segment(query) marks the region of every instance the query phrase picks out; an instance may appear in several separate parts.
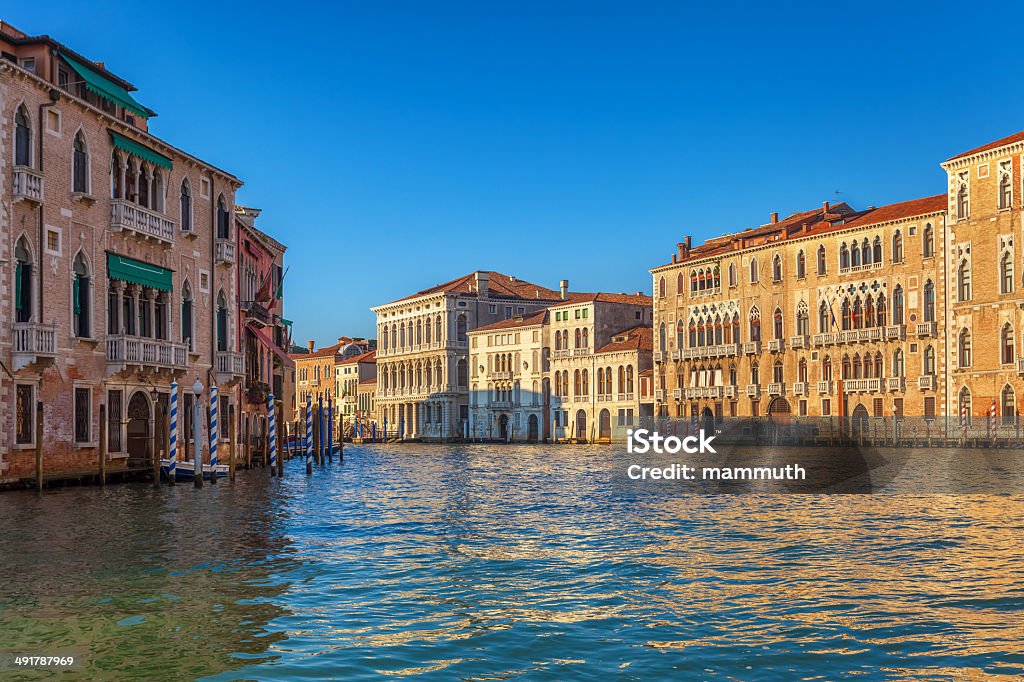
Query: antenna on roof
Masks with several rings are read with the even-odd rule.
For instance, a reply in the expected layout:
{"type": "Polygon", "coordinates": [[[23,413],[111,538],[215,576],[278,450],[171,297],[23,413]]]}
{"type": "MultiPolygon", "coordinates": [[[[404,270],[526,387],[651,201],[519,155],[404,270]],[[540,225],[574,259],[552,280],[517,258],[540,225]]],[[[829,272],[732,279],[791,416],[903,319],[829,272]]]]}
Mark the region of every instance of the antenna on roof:
{"type": "Polygon", "coordinates": [[[837,189],[838,190],[834,190],[834,198],[838,201],[839,195],[843,193],[841,191],[837,189]]]}

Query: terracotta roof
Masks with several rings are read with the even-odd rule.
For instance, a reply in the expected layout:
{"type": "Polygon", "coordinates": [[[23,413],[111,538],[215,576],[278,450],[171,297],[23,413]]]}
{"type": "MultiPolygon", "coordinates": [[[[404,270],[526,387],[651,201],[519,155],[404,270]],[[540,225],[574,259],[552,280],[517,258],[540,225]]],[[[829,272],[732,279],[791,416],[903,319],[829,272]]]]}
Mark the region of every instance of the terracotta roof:
{"type": "Polygon", "coordinates": [[[548,311],[545,309],[526,315],[518,315],[505,320],[500,321],[479,327],[469,332],[471,334],[502,329],[518,328],[543,324],[548,316],[548,311]]]}
{"type": "Polygon", "coordinates": [[[649,368],[639,372],[639,377],[644,377],[653,376],[654,372],[653,368],[649,368]]]}
{"type": "Polygon", "coordinates": [[[319,349],[311,353],[303,353],[291,354],[288,356],[295,360],[307,360],[315,358],[319,358],[336,355],[341,344],[334,344],[334,345],[319,349]]]}
{"type": "Polygon", "coordinates": [[[861,216],[833,229],[852,229],[870,225],[884,223],[944,211],[948,209],[948,200],[947,195],[942,194],[891,204],[864,212],[861,216]]]}
{"type": "Polygon", "coordinates": [[[640,293],[633,294],[596,292],[598,293],[577,293],[570,295],[569,299],[552,305],[551,307],[555,307],[559,305],[576,304],[590,302],[605,302],[651,306],[653,304],[653,300],[651,296],[640,293]]]}
{"type": "Polygon", "coordinates": [[[614,334],[612,338],[625,336],[624,340],[616,341],[614,340],[597,350],[596,353],[607,353],[631,351],[650,350],[653,348],[653,331],[652,327],[641,326],[643,327],[636,327],[614,334]]]}
{"type": "Polygon", "coordinates": [[[358,386],[369,386],[371,385],[376,386],[378,382],[376,378],[366,380],[358,382],[358,386]]]}
{"type": "Polygon", "coordinates": [[[376,350],[371,350],[361,354],[342,360],[337,364],[364,363],[376,363],[376,350]]]}
{"type": "MultiPolygon", "coordinates": [[[[499,299],[557,301],[561,300],[561,292],[550,289],[507,275],[492,271],[479,271],[489,275],[488,292],[488,298],[499,299]]],[[[397,302],[435,293],[447,293],[470,294],[476,292],[476,272],[472,272],[455,279],[433,286],[397,300],[397,302]]]]}
{"type": "Polygon", "coordinates": [[[947,162],[1005,146],[1018,142],[1024,141],[1024,131],[1022,131],[983,145],[959,154],[948,159],[947,162]]]}

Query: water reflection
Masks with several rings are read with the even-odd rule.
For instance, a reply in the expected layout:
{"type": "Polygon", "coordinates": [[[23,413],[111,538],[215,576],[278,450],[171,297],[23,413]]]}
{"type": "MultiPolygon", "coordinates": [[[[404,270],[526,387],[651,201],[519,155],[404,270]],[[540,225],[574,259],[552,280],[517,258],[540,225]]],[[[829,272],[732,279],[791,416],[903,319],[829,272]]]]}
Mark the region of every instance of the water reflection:
{"type": "MultiPolygon", "coordinates": [[[[519,446],[347,447],[345,461],[304,476],[298,462],[281,482],[243,471],[234,487],[160,489],[128,486],[0,496],[0,536],[4,549],[0,626],[6,651],[77,651],[99,676],[143,675],[169,679],[355,679],[416,675],[440,679],[562,678],[603,673],[627,678],[676,677],[759,679],[870,677],[1007,679],[1024,674],[1024,562],[1024,495],[916,495],[913,468],[903,467],[888,495],[686,494],[670,487],[622,485],[625,455],[613,448],[519,446]]],[[[957,461],[984,454],[967,451],[957,461]]]]}

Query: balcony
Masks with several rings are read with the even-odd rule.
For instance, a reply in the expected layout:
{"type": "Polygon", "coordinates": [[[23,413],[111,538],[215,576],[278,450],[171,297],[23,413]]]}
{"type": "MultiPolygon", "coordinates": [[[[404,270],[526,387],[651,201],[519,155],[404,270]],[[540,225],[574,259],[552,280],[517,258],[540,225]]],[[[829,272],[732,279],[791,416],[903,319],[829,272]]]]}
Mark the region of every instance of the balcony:
{"type": "Polygon", "coordinates": [[[505,372],[492,372],[491,376],[493,380],[510,380],[513,378],[513,374],[510,370],[505,372]]]}
{"type": "Polygon", "coordinates": [[[877,261],[871,263],[845,267],[840,269],[839,271],[841,275],[859,273],[883,268],[883,261],[877,261]]]}
{"type": "Polygon", "coordinates": [[[928,390],[936,390],[937,378],[935,375],[923,375],[918,377],[918,388],[923,391],[928,390]]]}
{"type": "Polygon", "coordinates": [[[689,358],[689,354],[680,349],[678,349],[670,352],[670,357],[672,361],[677,361],[683,358],[684,354],[689,358]]]}
{"type": "Polygon", "coordinates": [[[746,396],[756,398],[760,395],[760,384],[748,384],[746,387],[746,396]]]}
{"type": "Polygon", "coordinates": [[[489,405],[491,408],[498,409],[510,409],[512,406],[512,402],[504,400],[492,400],[489,405]]]}
{"type": "Polygon", "coordinates": [[[906,337],[906,325],[893,325],[885,327],[885,341],[902,340],[906,337]]]}
{"type": "Polygon", "coordinates": [[[108,336],[106,352],[109,375],[130,368],[146,369],[157,371],[167,370],[172,372],[186,370],[188,366],[188,354],[186,345],[162,340],[123,335],[108,336]]]}
{"type": "Polygon", "coordinates": [[[583,347],[581,348],[577,348],[573,349],[573,356],[584,356],[592,354],[592,349],[589,347],[583,347]]]}
{"type": "Polygon", "coordinates": [[[570,357],[572,355],[572,351],[569,349],[556,349],[551,352],[551,357],[554,358],[570,357]]]}
{"type": "Polygon", "coordinates": [[[833,345],[837,343],[837,333],[820,333],[813,336],[812,341],[815,346],[822,346],[833,345]]]}
{"type": "Polygon", "coordinates": [[[682,389],[674,389],[673,392],[673,398],[678,400],[682,398],[682,389]]]}
{"type": "Polygon", "coordinates": [[[56,357],[55,327],[48,325],[29,322],[25,323],[14,323],[13,328],[13,370],[15,371],[44,359],[52,359],[56,357]]]}
{"type": "Polygon", "coordinates": [[[773,339],[768,341],[768,348],[769,352],[775,353],[779,353],[784,351],[785,344],[783,339],[773,339]]]}
{"type": "Polygon", "coordinates": [[[13,171],[13,199],[14,203],[24,200],[34,203],[42,203],[44,194],[44,179],[42,173],[26,166],[14,166],[13,171]]]}
{"type": "Polygon", "coordinates": [[[829,380],[817,381],[817,391],[819,395],[830,395],[834,392],[833,381],[829,380]]]}
{"type": "Polygon", "coordinates": [[[934,337],[937,333],[937,323],[933,321],[929,322],[918,323],[916,327],[916,334],[920,337],[934,337]]]}
{"type": "Polygon", "coordinates": [[[174,245],[176,229],[176,222],[157,212],[147,209],[129,201],[118,199],[111,201],[111,230],[115,232],[127,231],[132,232],[145,239],[152,239],[168,245],[174,245]]]}
{"type": "Polygon", "coordinates": [[[691,289],[689,293],[691,298],[701,298],[715,296],[721,294],[721,286],[702,289],[691,289]]]}
{"type": "Polygon", "coordinates": [[[724,391],[723,392],[725,397],[733,399],[737,398],[738,394],[738,387],[735,385],[727,385],[723,387],[724,391]]]}
{"type": "Polygon", "coordinates": [[[797,382],[793,384],[793,396],[805,396],[809,395],[809,386],[807,382],[797,382]]]}
{"type": "Polygon", "coordinates": [[[754,341],[750,342],[743,343],[743,350],[744,354],[749,355],[759,355],[761,351],[760,341],[754,341]]]}
{"type": "Polygon", "coordinates": [[[235,263],[236,259],[236,244],[232,241],[228,239],[217,239],[215,243],[215,259],[218,264],[226,264],[230,265],[235,263]]]}
{"type": "Polygon", "coordinates": [[[791,349],[804,349],[809,347],[809,337],[806,335],[802,335],[800,336],[796,336],[790,337],[789,342],[791,349]]]}
{"type": "Polygon", "coordinates": [[[658,400],[664,400],[665,393],[665,389],[656,389],[655,392],[655,399],[658,400]]]}
{"type": "Polygon", "coordinates": [[[739,354],[739,344],[732,343],[707,346],[698,346],[689,348],[684,351],[684,358],[700,359],[726,357],[732,357],[739,354]]]}
{"type": "Polygon", "coordinates": [[[890,392],[905,392],[905,377],[890,377],[885,380],[886,386],[886,390],[890,392]]]}
{"type": "Polygon", "coordinates": [[[882,379],[873,378],[871,379],[853,379],[845,380],[844,384],[844,388],[847,393],[870,393],[881,392],[882,388],[882,379]]]}
{"type": "Polygon", "coordinates": [[[785,385],[782,383],[770,383],[768,386],[768,394],[771,396],[780,396],[785,394],[785,385]]]}
{"type": "Polygon", "coordinates": [[[1017,373],[1023,375],[1024,375],[1024,357],[1017,358],[1017,373]]]}
{"type": "Polygon", "coordinates": [[[239,306],[245,311],[245,318],[247,322],[254,322],[262,327],[268,326],[271,320],[269,311],[260,303],[256,301],[242,301],[239,306]]]}
{"type": "Polygon", "coordinates": [[[217,351],[216,356],[216,372],[219,383],[226,383],[243,377],[245,373],[245,358],[243,354],[239,352],[229,351],[217,351]]]}

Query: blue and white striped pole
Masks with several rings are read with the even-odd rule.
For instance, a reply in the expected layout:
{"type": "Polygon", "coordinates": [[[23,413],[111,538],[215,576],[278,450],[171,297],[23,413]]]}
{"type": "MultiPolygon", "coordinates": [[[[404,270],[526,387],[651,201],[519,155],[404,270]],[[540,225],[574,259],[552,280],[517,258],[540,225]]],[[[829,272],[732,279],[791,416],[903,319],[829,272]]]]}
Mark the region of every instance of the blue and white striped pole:
{"type": "Polygon", "coordinates": [[[168,477],[169,485],[175,485],[176,471],[177,447],[178,415],[178,385],[176,381],[172,381],[171,385],[170,406],[170,423],[169,446],[168,477]]]}
{"type": "Polygon", "coordinates": [[[276,435],[276,416],[274,406],[274,396],[271,392],[268,396],[269,434],[269,454],[271,473],[272,478],[276,475],[277,456],[276,435]]]}
{"type": "Polygon", "coordinates": [[[310,400],[306,405],[306,471],[307,475],[312,475],[313,450],[312,427],[312,403],[310,400]]]}
{"type": "Polygon", "coordinates": [[[219,435],[218,432],[218,401],[217,386],[211,383],[210,392],[210,455],[211,477],[211,484],[216,484],[217,448],[219,435]]]}

